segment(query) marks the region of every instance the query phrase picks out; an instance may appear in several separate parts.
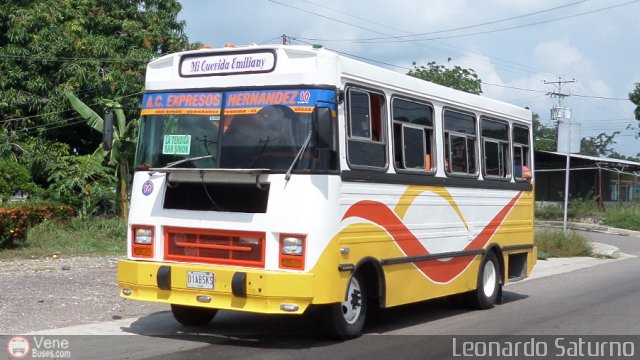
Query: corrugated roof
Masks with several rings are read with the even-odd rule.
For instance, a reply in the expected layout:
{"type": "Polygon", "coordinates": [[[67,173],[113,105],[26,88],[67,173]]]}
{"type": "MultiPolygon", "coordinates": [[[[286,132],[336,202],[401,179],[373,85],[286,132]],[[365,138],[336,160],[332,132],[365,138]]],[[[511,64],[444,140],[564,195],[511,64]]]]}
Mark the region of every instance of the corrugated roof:
{"type": "MultiPolygon", "coordinates": [[[[604,162],[624,165],[635,166],[640,167],[640,162],[610,158],[599,157],[577,154],[570,154],[571,158],[590,160],[596,162],[604,162]]],[[[567,155],[564,153],[546,151],[542,151],[536,150],[536,152],[552,154],[565,157],[567,155]]]]}

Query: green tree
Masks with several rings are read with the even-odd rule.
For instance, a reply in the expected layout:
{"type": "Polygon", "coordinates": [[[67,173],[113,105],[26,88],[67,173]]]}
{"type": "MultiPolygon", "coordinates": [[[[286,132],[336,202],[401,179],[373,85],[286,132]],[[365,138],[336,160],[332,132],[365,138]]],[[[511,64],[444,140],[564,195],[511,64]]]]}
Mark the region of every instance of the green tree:
{"type": "Polygon", "coordinates": [[[635,88],[630,94],[629,92],[629,97],[630,101],[636,105],[635,112],[634,110],[635,119],[639,121],[640,121],[640,83],[635,83],[635,88]]]}
{"type": "MultiPolygon", "coordinates": [[[[133,160],[135,153],[135,143],[137,136],[137,132],[138,124],[137,120],[126,122],[125,114],[119,103],[109,100],[102,99],[101,102],[111,109],[115,115],[115,120],[113,128],[113,137],[111,145],[109,164],[116,167],[116,175],[118,179],[117,195],[120,214],[122,219],[126,220],[128,213],[128,199],[130,179],[130,166],[133,160]]],[[[86,120],[88,125],[100,133],[104,133],[104,120],[88,106],[79,99],[71,92],[65,92],[66,97],[68,98],[73,108],[86,120]]],[[[107,153],[100,147],[96,150],[95,155],[104,157],[107,153]]]]}
{"type": "Polygon", "coordinates": [[[104,97],[118,100],[129,108],[138,107],[146,63],[159,55],[188,48],[188,40],[184,32],[185,23],[176,19],[182,5],[176,0],[24,0],[0,2],[0,95],[0,126],[13,131],[42,125],[36,135],[67,144],[81,154],[92,152],[100,140],[100,136],[88,127],[79,125],[63,95],[64,89],[73,89],[88,105],[101,106],[92,99],[104,97]]]}
{"type": "Polygon", "coordinates": [[[105,198],[111,198],[115,180],[109,168],[102,165],[103,157],[99,155],[86,155],[82,156],[65,156],[58,162],[50,164],[49,169],[51,186],[48,193],[54,199],[62,203],[71,205],[77,210],[79,215],[82,217],[92,214],[99,202],[105,198]]]}
{"type": "Polygon", "coordinates": [[[547,127],[541,123],[539,115],[534,113],[533,116],[533,125],[534,147],[535,150],[548,151],[557,151],[557,128],[553,127],[547,127]]]}
{"type": "Polygon", "coordinates": [[[415,62],[413,63],[414,69],[407,73],[408,75],[438,84],[474,94],[482,94],[481,84],[481,80],[473,69],[465,69],[455,65],[453,68],[448,68],[443,65],[438,65],[434,62],[429,62],[426,67],[424,66],[418,66],[415,62]]]}
{"type": "Polygon", "coordinates": [[[581,139],[581,147],[580,154],[592,156],[602,156],[609,157],[613,151],[610,147],[616,143],[614,139],[616,135],[617,135],[621,132],[616,130],[613,134],[609,135],[605,133],[601,133],[594,137],[585,137],[581,139]]]}
{"type": "Polygon", "coordinates": [[[34,195],[39,192],[37,186],[33,183],[29,172],[27,168],[16,162],[14,158],[10,157],[5,159],[0,158],[0,202],[5,202],[15,195],[22,194],[34,195]]]}
{"type": "Polygon", "coordinates": [[[611,150],[608,155],[609,158],[624,160],[632,161],[636,162],[640,162],[640,153],[639,153],[634,157],[635,156],[630,156],[624,155],[619,153],[614,150],[611,150]]]}
{"type": "Polygon", "coordinates": [[[29,133],[21,131],[15,132],[11,132],[4,128],[0,128],[0,159],[7,158],[15,159],[18,163],[28,169],[33,182],[42,188],[48,187],[48,179],[49,175],[46,169],[48,164],[58,161],[62,157],[70,154],[70,150],[68,144],[53,142],[49,141],[40,137],[29,136],[29,133]]]}

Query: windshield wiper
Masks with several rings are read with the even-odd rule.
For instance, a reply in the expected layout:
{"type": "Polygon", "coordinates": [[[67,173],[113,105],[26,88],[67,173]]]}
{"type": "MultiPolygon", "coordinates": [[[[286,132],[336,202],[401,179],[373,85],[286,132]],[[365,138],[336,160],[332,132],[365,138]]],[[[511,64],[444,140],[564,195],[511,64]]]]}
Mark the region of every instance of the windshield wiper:
{"type": "Polygon", "coordinates": [[[296,165],[304,152],[308,146],[312,137],[313,131],[310,131],[306,139],[298,153],[296,155],[286,173],[285,178],[286,181],[289,181],[293,169],[296,165]]]}
{"type": "Polygon", "coordinates": [[[198,160],[209,158],[214,158],[214,157],[213,153],[212,155],[208,155],[195,157],[191,157],[172,162],[166,164],[163,168],[170,168],[183,163],[198,160]]]}

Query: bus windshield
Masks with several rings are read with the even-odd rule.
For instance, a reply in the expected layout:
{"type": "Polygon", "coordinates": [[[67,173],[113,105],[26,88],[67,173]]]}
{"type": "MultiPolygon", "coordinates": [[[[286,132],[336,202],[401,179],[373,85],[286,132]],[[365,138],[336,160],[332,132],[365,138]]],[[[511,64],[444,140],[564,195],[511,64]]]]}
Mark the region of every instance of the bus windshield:
{"type": "MultiPolygon", "coordinates": [[[[315,106],[328,106],[334,108],[335,91],[320,89],[295,89],[291,90],[273,90],[197,93],[177,93],[145,94],[143,100],[142,119],[135,166],[140,169],[171,167],[189,168],[268,169],[274,172],[283,172],[288,169],[310,133],[312,112],[315,106]]],[[[320,172],[337,169],[337,156],[335,148],[316,152],[311,142],[293,170],[320,172]]]]}

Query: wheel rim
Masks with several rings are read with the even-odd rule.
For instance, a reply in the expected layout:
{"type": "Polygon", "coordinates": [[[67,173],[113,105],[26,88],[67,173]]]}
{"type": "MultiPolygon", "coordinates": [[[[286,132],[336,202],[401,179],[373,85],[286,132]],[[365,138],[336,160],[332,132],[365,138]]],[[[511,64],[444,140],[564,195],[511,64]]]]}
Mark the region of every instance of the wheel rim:
{"type": "Polygon", "coordinates": [[[352,277],[349,283],[349,286],[347,294],[347,299],[342,304],[342,310],[343,316],[345,320],[348,324],[353,324],[357,322],[360,317],[362,310],[362,301],[361,290],[360,285],[356,278],[352,277]]]}
{"type": "Polygon", "coordinates": [[[495,292],[496,288],[496,282],[497,274],[496,269],[492,261],[487,261],[484,266],[483,273],[483,291],[486,298],[490,298],[495,292]]]}

